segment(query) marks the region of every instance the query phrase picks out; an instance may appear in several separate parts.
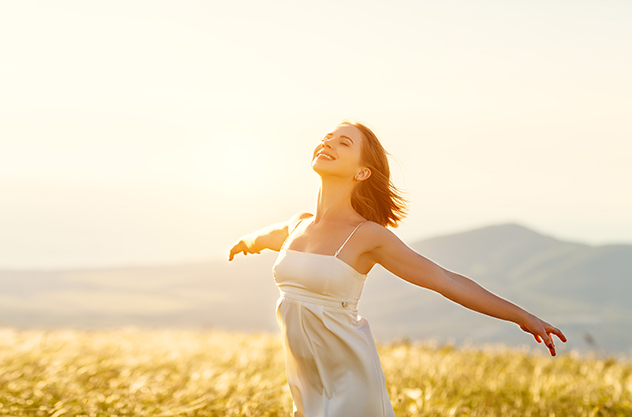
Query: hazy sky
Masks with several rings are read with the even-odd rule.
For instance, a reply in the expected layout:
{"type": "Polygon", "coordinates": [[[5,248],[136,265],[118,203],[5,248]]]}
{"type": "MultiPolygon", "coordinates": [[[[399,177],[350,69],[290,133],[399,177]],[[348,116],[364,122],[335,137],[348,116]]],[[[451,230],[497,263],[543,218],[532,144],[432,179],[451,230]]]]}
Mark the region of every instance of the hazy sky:
{"type": "Polygon", "coordinates": [[[0,2],[0,268],[35,268],[166,263],[224,256],[234,240],[245,233],[314,207],[319,182],[310,167],[311,150],[341,119],[351,117],[373,126],[392,155],[395,184],[407,190],[411,215],[396,232],[407,241],[503,222],[517,222],[554,237],[594,244],[632,241],[632,1],[580,1],[318,1],[36,1],[0,2]]]}

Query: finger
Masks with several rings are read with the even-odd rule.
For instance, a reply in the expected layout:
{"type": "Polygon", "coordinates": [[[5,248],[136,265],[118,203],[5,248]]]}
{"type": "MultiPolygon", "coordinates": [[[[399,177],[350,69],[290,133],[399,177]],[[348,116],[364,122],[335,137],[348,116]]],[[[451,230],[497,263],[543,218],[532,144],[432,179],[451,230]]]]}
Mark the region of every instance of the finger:
{"type": "Polygon", "coordinates": [[[552,327],[550,331],[550,332],[554,334],[563,342],[567,342],[567,339],[565,335],[558,329],[554,327],[552,327]]]}
{"type": "Polygon", "coordinates": [[[549,333],[547,335],[550,341],[548,345],[547,343],[547,346],[551,355],[552,356],[556,356],[556,352],[555,345],[552,340],[549,333]]]}
{"type": "Polygon", "coordinates": [[[555,334],[558,339],[565,343],[567,340],[566,336],[557,328],[553,326],[548,323],[544,323],[545,325],[547,335],[553,346],[554,349],[555,347],[552,336],[550,335],[555,334]]]}
{"type": "Polygon", "coordinates": [[[533,336],[537,342],[537,343],[541,343],[542,341],[540,337],[541,336],[536,335],[538,334],[533,334],[533,336]]]}
{"type": "Polygon", "coordinates": [[[542,337],[543,340],[545,344],[549,349],[550,350],[552,355],[555,356],[555,346],[548,334],[545,333],[542,337]]]}

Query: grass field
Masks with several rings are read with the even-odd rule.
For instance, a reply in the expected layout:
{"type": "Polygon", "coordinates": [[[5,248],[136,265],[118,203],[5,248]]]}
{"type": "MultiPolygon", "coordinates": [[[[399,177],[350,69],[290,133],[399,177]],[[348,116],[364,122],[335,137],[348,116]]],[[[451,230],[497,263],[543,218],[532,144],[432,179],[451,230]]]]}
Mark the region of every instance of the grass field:
{"type": "MultiPolygon", "coordinates": [[[[217,332],[120,330],[91,332],[77,331],[20,331],[0,329],[0,416],[290,416],[291,398],[286,384],[282,349],[277,335],[235,334],[217,332]]],[[[398,344],[379,347],[389,393],[397,416],[632,416],[632,361],[628,359],[600,358],[582,358],[572,353],[552,358],[524,351],[497,347],[481,349],[458,349],[428,344],[398,344]]]]}

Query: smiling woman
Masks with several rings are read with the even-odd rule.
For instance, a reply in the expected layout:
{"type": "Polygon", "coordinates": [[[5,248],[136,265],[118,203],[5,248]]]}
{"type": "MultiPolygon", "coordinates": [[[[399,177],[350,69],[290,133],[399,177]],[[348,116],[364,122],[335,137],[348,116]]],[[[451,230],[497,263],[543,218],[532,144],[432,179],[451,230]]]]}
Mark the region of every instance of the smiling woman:
{"type": "Polygon", "coordinates": [[[405,202],[391,182],[387,154],[372,130],[367,125],[345,120],[328,133],[312,152],[312,167],[322,180],[314,214],[301,212],[284,222],[278,223],[244,236],[230,249],[229,260],[239,253],[259,253],[266,248],[280,252],[272,271],[280,294],[276,312],[285,353],[287,379],[294,402],[294,417],[394,417],[376,346],[368,322],[358,314],[357,306],[368,273],[377,263],[409,283],[436,291],[451,300],[471,309],[490,316],[514,322],[540,342],[544,342],[552,355],[556,354],[552,335],[567,341],[561,331],[517,306],[489,292],[468,278],[445,269],[412,250],[386,227],[395,227],[404,216],[405,202]]]}

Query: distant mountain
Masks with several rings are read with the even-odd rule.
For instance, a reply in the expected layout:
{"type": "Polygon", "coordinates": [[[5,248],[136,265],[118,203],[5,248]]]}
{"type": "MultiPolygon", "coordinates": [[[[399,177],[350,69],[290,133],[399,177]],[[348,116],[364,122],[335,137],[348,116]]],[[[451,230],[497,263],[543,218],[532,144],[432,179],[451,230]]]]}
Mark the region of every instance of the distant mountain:
{"type": "MultiPolygon", "coordinates": [[[[632,245],[613,245],[594,247],[586,245],[560,241],[515,224],[504,224],[426,240],[410,245],[413,249],[450,270],[466,275],[491,291],[519,305],[562,329],[570,339],[567,348],[594,349],[610,352],[632,352],[632,272],[632,245]]],[[[515,325],[473,313],[429,291],[418,290],[379,267],[373,274],[365,289],[363,308],[375,330],[376,337],[407,337],[414,339],[433,337],[443,340],[504,343],[515,345],[530,343],[530,336],[518,330],[515,325]]]]}
{"type": "MultiPolygon", "coordinates": [[[[29,327],[54,327],[65,326],[91,328],[128,326],[218,328],[242,331],[276,331],[275,305],[278,294],[270,271],[277,254],[270,252],[261,255],[242,257],[232,263],[222,260],[182,265],[58,271],[0,271],[0,326],[29,327]]],[[[572,348],[629,353],[632,347],[632,245],[591,246],[561,241],[515,224],[503,224],[421,241],[410,245],[416,251],[449,269],[470,277],[491,291],[518,304],[562,329],[571,338],[564,350],[572,348]]],[[[534,344],[531,338],[515,325],[472,312],[430,291],[416,287],[394,276],[378,266],[369,275],[360,306],[360,313],[370,321],[375,338],[383,342],[402,338],[481,343],[534,344]]]]}

